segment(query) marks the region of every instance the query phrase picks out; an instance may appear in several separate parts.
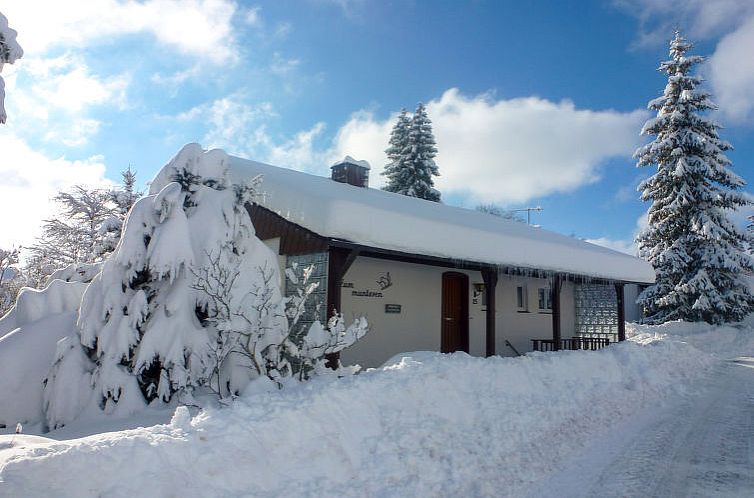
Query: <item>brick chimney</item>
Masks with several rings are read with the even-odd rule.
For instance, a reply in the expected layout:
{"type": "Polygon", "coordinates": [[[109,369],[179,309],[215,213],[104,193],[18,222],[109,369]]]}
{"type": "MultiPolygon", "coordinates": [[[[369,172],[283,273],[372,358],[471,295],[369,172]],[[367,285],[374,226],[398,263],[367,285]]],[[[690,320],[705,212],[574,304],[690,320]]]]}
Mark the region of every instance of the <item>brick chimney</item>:
{"type": "Polygon", "coordinates": [[[347,155],[343,160],[331,166],[331,179],[338,182],[366,188],[368,187],[368,182],[370,167],[369,162],[362,160],[356,160],[347,155]]]}

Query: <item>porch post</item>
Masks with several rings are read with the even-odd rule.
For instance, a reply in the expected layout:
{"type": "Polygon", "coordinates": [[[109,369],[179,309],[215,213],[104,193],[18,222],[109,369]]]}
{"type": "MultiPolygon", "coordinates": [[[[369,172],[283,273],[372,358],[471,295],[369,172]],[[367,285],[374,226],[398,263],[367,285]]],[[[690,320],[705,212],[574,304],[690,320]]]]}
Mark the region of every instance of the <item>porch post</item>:
{"type": "Polygon", "coordinates": [[[556,351],[561,349],[561,309],[560,302],[561,274],[555,273],[552,280],[552,290],[551,288],[552,296],[552,321],[553,349],[556,351]]]}
{"type": "MultiPolygon", "coordinates": [[[[326,317],[328,320],[337,312],[342,312],[341,305],[341,293],[342,281],[346,273],[358,254],[358,251],[339,247],[329,247],[327,286],[327,313],[326,317]]],[[[335,353],[326,355],[326,366],[333,369],[337,368],[338,362],[340,357],[339,353],[335,353]]]]}
{"type": "Polygon", "coordinates": [[[486,309],[486,356],[489,357],[496,354],[495,348],[496,338],[496,306],[496,287],[498,279],[498,273],[496,268],[489,270],[483,270],[481,273],[485,285],[486,309]]]}
{"type": "Polygon", "coordinates": [[[618,331],[618,341],[621,342],[626,340],[625,331],[625,305],[624,288],[624,284],[620,283],[616,283],[615,285],[617,300],[617,309],[618,331]]]}

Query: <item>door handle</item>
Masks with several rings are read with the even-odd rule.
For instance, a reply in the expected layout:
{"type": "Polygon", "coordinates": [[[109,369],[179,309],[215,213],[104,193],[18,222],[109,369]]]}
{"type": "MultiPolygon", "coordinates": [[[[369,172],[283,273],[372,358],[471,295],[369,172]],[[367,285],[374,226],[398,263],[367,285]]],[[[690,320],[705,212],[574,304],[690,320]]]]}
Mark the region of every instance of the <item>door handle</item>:
{"type": "Polygon", "coordinates": [[[449,317],[444,317],[444,320],[447,321],[453,321],[453,318],[449,317]]]}

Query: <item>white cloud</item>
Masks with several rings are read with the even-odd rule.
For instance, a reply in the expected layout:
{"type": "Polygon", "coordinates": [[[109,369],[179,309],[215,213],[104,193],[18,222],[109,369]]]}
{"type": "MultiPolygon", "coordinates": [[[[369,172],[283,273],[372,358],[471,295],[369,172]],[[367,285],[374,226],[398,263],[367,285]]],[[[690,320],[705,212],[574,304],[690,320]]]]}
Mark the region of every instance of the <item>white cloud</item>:
{"type": "Polygon", "coordinates": [[[675,28],[679,28],[691,38],[710,38],[730,31],[744,19],[754,14],[754,2],[738,0],[613,0],[614,4],[639,20],[639,30],[637,44],[641,46],[652,46],[669,41],[675,28]]]}
{"type": "Polygon", "coordinates": [[[709,65],[701,70],[708,76],[715,99],[725,117],[734,121],[743,121],[754,117],[754,94],[751,90],[754,85],[754,58],[751,54],[751,48],[754,44],[754,2],[737,0],[615,0],[615,4],[639,19],[640,27],[637,43],[642,46],[653,46],[668,42],[675,28],[679,27],[690,40],[719,39],[714,52],[709,58],[709,65]]]}
{"type": "Polygon", "coordinates": [[[752,52],[754,45],[754,14],[749,20],[733,32],[723,37],[718,44],[714,53],[710,59],[710,78],[718,104],[727,117],[735,121],[743,121],[754,116],[754,56],[752,52]]]}
{"type": "Polygon", "coordinates": [[[597,245],[611,249],[620,252],[634,256],[637,254],[637,247],[635,241],[631,240],[615,240],[604,237],[591,239],[586,239],[584,241],[597,245]]]}
{"type": "MultiPolygon", "coordinates": [[[[631,155],[640,140],[639,131],[646,116],[644,111],[629,112],[579,110],[569,101],[555,103],[534,97],[508,100],[496,100],[488,95],[466,97],[454,88],[427,104],[439,150],[437,161],[441,174],[435,183],[443,193],[467,196],[475,202],[517,203],[559,192],[567,192],[597,181],[600,176],[600,166],[610,157],[631,155]]],[[[384,182],[380,174],[387,160],[384,152],[395,117],[380,121],[369,111],[358,111],[338,130],[330,143],[322,143],[326,124],[320,122],[290,138],[276,139],[268,132],[268,119],[276,114],[269,103],[256,106],[243,103],[239,96],[229,96],[178,116],[183,120],[203,119],[212,124],[204,139],[205,146],[226,148],[231,153],[325,175],[330,164],[346,155],[368,160],[372,166],[371,184],[378,186],[384,182]]]]}
{"type": "Polygon", "coordinates": [[[259,135],[259,142],[267,145],[268,150],[265,160],[273,164],[295,164],[306,169],[318,171],[322,171],[324,165],[329,165],[331,161],[328,161],[328,152],[317,152],[315,141],[322,135],[326,125],[322,122],[318,122],[311,129],[300,132],[295,135],[290,139],[278,145],[272,143],[267,135],[259,135]]]}
{"type": "Polygon", "coordinates": [[[204,138],[204,145],[208,147],[231,147],[241,153],[252,151],[258,142],[254,131],[270,118],[277,116],[271,104],[266,102],[255,105],[246,104],[241,97],[233,95],[213,101],[212,103],[196,107],[178,116],[179,120],[193,120],[199,118],[212,125],[204,138]]]}
{"type": "MultiPolygon", "coordinates": [[[[535,97],[496,101],[491,95],[464,96],[456,89],[450,89],[439,98],[427,104],[439,150],[436,160],[442,176],[435,180],[440,192],[466,195],[480,202],[517,203],[559,192],[567,192],[597,181],[600,176],[600,166],[610,157],[630,155],[639,143],[639,130],[646,115],[644,111],[627,112],[579,110],[569,100],[557,103],[535,97]]],[[[372,163],[372,182],[379,184],[383,181],[379,174],[387,160],[384,152],[394,117],[382,122],[375,120],[371,113],[359,112],[340,129],[335,140],[333,158],[349,154],[372,163]]]]}
{"type": "Polygon", "coordinates": [[[23,141],[14,135],[4,127],[0,132],[0,149],[2,156],[0,163],[0,214],[0,247],[31,243],[38,234],[41,222],[53,212],[53,204],[49,200],[61,189],[65,189],[77,184],[93,186],[110,184],[104,177],[105,167],[102,156],[91,157],[83,160],[68,160],[63,157],[52,158],[33,150],[23,141]]]}
{"type": "Polygon", "coordinates": [[[292,58],[288,59],[284,58],[280,53],[276,52],[273,55],[273,59],[270,65],[270,72],[279,76],[286,76],[297,69],[300,64],[300,60],[292,58]]]}
{"type": "Polygon", "coordinates": [[[101,106],[116,106],[121,109],[126,107],[126,91],[130,81],[130,75],[103,77],[93,74],[80,57],[68,54],[53,58],[30,58],[15,66],[9,79],[9,94],[8,105],[15,132],[20,135],[33,135],[51,142],[60,142],[67,146],[83,145],[99,130],[100,122],[89,115],[92,109],[101,106]],[[24,79],[24,85],[17,84],[20,77],[24,79]]]}
{"type": "Polygon", "coordinates": [[[648,225],[647,213],[643,213],[637,220],[634,230],[630,239],[611,239],[606,237],[592,238],[585,239],[586,242],[605,247],[634,256],[638,255],[638,246],[636,242],[637,237],[648,225]]]}
{"type": "Polygon", "coordinates": [[[244,15],[244,20],[248,25],[256,27],[261,27],[263,24],[263,20],[261,16],[261,7],[255,6],[247,10],[244,15]]]}
{"type": "Polygon", "coordinates": [[[152,36],[159,42],[183,53],[217,63],[231,62],[237,59],[237,48],[231,22],[237,10],[235,2],[228,0],[147,0],[142,2],[130,0],[73,0],[49,2],[28,0],[9,3],[3,6],[3,11],[19,34],[19,40],[28,55],[39,54],[55,47],[85,47],[93,41],[120,35],[146,33],[152,36]]]}

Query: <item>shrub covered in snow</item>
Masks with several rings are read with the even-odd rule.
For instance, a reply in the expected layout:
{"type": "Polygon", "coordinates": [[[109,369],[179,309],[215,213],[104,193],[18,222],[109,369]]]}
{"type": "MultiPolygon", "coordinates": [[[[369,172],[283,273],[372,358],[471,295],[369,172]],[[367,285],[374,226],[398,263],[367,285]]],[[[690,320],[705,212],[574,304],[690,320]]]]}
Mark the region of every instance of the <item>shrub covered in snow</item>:
{"type": "Polygon", "coordinates": [[[76,336],[61,342],[45,388],[45,410],[50,427],[61,426],[87,407],[124,415],[141,409],[148,403],[176,400],[194,405],[197,390],[210,390],[222,397],[237,395],[249,381],[263,376],[279,383],[294,377],[303,378],[302,368],[313,369],[323,354],[337,352],[366,333],[366,323],[361,320],[347,329],[338,318],[327,329],[317,324],[301,336],[291,337],[295,327],[288,323],[276,255],[257,238],[245,207],[255,193],[257,178],[246,185],[231,184],[227,177],[228,156],[221,150],[203,151],[198,144],[189,144],[161,170],[152,183],[149,195],[137,201],[130,210],[119,245],[85,291],[80,309],[76,336]],[[93,392],[81,394],[79,386],[92,386],[93,392]]]}

